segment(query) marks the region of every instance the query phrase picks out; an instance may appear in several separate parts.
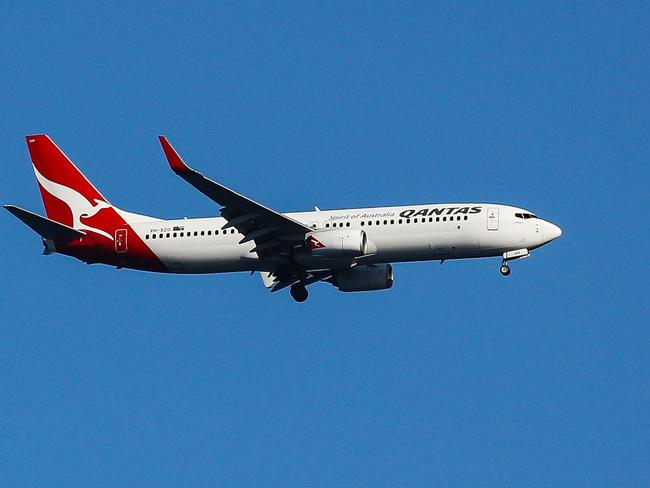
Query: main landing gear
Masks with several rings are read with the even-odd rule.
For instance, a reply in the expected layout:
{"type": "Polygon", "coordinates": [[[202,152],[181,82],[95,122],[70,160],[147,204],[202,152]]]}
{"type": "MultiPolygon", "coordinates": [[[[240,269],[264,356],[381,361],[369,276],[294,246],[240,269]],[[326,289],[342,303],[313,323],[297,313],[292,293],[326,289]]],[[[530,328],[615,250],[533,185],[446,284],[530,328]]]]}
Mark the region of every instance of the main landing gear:
{"type": "Polygon", "coordinates": [[[307,289],[304,285],[300,284],[293,284],[290,289],[290,293],[292,297],[295,301],[300,303],[306,301],[308,297],[308,293],[307,289]]]}

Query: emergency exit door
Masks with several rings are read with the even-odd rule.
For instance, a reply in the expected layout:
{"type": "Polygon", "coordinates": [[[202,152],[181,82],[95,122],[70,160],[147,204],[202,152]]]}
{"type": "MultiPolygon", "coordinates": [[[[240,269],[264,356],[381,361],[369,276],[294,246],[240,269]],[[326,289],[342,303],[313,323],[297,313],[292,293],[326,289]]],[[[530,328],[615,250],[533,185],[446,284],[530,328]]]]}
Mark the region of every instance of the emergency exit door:
{"type": "Polygon", "coordinates": [[[117,253],[125,253],[127,250],[127,229],[118,229],[115,233],[115,249],[117,253]]]}
{"type": "Polygon", "coordinates": [[[487,213],[487,229],[493,231],[499,229],[499,208],[488,208],[487,213]]]}

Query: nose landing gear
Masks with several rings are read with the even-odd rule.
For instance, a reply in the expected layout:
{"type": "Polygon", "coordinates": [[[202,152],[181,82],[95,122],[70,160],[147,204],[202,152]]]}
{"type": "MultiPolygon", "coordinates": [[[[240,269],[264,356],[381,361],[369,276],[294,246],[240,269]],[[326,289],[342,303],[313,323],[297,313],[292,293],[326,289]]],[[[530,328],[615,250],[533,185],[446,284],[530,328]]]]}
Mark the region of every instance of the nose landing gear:
{"type": "Polygon", "coordinates": [[[505,277],[509,276],[511,274],[511,270],[508,264],[509,261],[527,258],[527,257],[531,256],[527,248],[510,251],[503,253],[502,258],[500,269],[501,274],[505,277]]]}
{"type": "Polygon", "coordinates": [[[293,284],[290,289],[290,293],[292,297],[296,302],[300,303],[306,301],[308,297],[308,293],[307,289],[304,285],[300,284],[293,284]]]}

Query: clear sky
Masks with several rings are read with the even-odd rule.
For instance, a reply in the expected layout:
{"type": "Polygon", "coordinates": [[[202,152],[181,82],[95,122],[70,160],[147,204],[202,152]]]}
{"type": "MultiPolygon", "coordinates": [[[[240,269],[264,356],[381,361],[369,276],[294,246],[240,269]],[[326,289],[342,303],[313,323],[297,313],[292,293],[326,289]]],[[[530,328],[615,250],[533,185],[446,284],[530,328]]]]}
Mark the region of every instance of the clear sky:
{"type": "Polygon", "coordinates": [[[4,257],[0,262],[0,485],[5,486],[572,486],[647,486],[650,479],[650,338],[648,315],[648,190],[650,151],[650,9],[647,2],[606,3],[462,2],[458,5],[357,3],[144,3],[30,2],[0,9],[0,144],[2,156],[1,201],[43,212],[23,136],[47,132],[113,203],[125,209],[163,217],[216,215],[215,205],[169,171],[155,136],[165,133],[189,163],[215,179],[280,211],[453,201],[486,201],[520,205],[563,227],[564,237],[514,265],[511,277],[501,278],[498,259],[398,265],[392,291],[343,295],[327,284],[313,285],[309,302],[296,305],[285,291],[271,295],[250,275],[166,276],[87,265],[62,256],[42,257],[40,240],[8,213],[0,216],[4,257]]]}

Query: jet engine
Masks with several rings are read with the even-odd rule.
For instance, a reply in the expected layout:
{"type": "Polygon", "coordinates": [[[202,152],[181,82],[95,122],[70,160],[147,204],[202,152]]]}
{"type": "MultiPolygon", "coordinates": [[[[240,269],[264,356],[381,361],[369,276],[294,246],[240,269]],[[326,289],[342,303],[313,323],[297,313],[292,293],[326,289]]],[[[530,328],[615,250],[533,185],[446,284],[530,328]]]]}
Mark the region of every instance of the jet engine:
{"type": "Polygon", "coordinates": [[[385,264],[381,265],[362,265],[336,272],[329,281],[341,291],[345,292],[366,291],[382,290],[391,288],[393,284],[393,272],[391,264],[385,264]]]}
{"type": "Polygon", "coordinates": [[[338,229],[314,233],[307,238],[306,242],[313,256],[328,258],[339,258],[360,256],[366,254],[367,242],[366,234],[363,230],[353,229],[338,229]]]}

